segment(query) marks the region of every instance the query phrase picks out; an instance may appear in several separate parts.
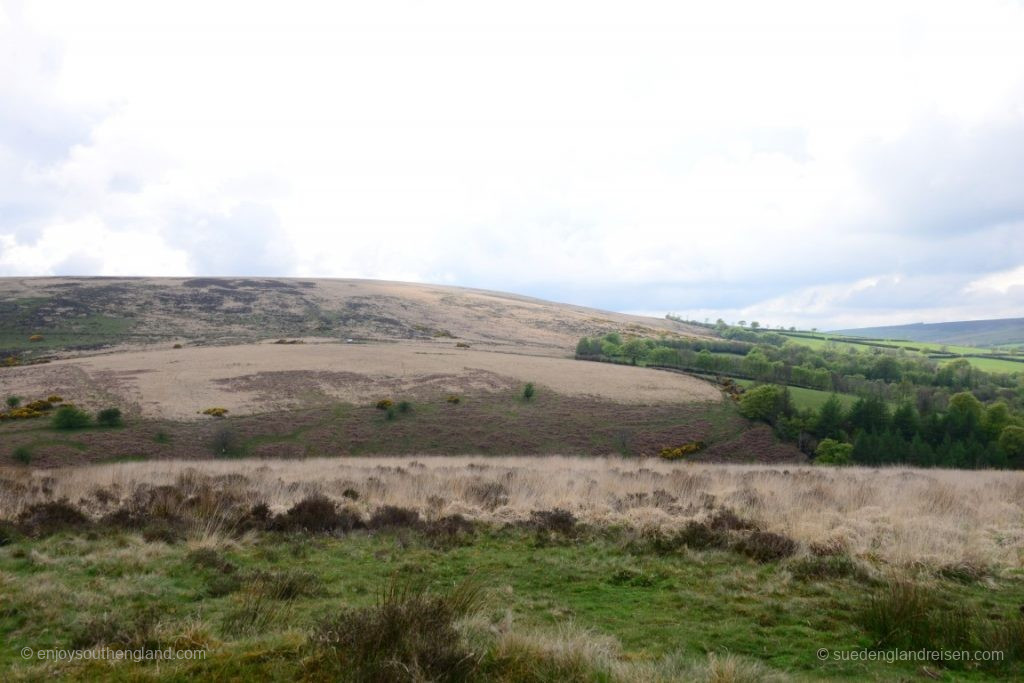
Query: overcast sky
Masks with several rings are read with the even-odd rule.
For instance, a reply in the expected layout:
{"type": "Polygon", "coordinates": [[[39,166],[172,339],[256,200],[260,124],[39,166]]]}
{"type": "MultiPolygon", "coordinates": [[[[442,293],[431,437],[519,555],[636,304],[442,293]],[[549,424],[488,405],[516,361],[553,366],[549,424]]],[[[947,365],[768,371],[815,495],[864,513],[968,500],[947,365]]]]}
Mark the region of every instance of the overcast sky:
{"type": "Polygon", "coordinates": [[[1019,2],[616,2],[273,2],[38,2],[0,4],[0,275],[264,275],[385,278],[491,288],[610,309],[826,328],[1024,315],[1024,6],[1019,2]]]}

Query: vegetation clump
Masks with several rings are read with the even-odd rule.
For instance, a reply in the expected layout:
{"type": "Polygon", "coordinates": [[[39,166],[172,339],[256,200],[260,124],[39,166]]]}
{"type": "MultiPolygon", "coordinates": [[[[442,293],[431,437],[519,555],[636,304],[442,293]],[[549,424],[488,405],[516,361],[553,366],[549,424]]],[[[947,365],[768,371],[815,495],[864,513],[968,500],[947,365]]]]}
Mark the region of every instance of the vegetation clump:
{"type": "Polygon", "coordinates": [[[35,343],[44,341],[44,336],[40,334],[33,334],[28,338],[29,342],[35,343]]]}
{"type": "Polygon", "coordinates": [[[735,548],[738,552],[747,556],[759,562],[767,562],[776,561],[794,555],[797,550],[797,543],[787,536],[772,532],[759,531],[755,530],[744,536],[736,543],[735,548]]]}
{"type": "Polygon", "coordinates": [[[365,526],[361,518],[356,514],[346,509],[340,509],[329,499],[321,495],[311,495],[296,503],[285,513],[275,516],[268,524],[268,529],[282,531],[300,531],[325,533],[335,531],[347,532],[365,526]]]}
{"type": "Polygon", "coordinates": [[[529,382],[525,384],[522,392],[522,396],[525,401],[530,401],[535,394],[535,388],[533,382],[529,382]]]}
{"type": "Polygon", "coordinates": [[[202,411],[201,410],[202,414],[211,416],[217,418],[221,418],[225,417],[229,410],[225,408],[221,407],[211,407],[202,411]]]}
{"type": "Polygon", "coordinates": [[[840,466],[852,464],[853,444],[843,443],[829,438],[825,438],[820,441],[815,451],[815,457],[813,463],[816,465],[835,465],[840,466]]]}
{"type": "Polygon", "coordinates": [[[101,426],[110,427],[118,427],[124,425],[123,417],[120,409],[115,407],[111,407],[98,411],[96,418],[96,423],[101,426]]]}
{"type": "Polygon", "coordinates": [[[424,583],[402,584],[392,582],[383,589],[373,607],[345,608],[320,622],[310,637],[308,647],[311,653],[306,666],[308,677],[319,680],[356,681],[468,681],[478,666],[480,655],[475,653],[457,627],[457,621],[478,612],[481,602],[481,591],[473,584],[464,583],[445,593],[429,593],[424,583]]]}
{"type": "Polygon", "coordinates": [[[702,451],[706,446],[705,441],[693,441],[674,448],[667,447],[660,450],[659,456],[663,459],[670,460],[675,460],[682,459],[689,455],[702,451]]]}
{"type": "Polygon", "coordinates": [[[447,402],[451,404],[459,404],[461,400],[459,396],[455,395],[449,395],[446,399],[447,402]]]}
{"type": "Polygon", "coordinates": [[[58,408],[55,413],[53,419],[53,424],[56,429],[65,430],[72,430],[85,428],[90,425],[91,419],[88,413],[70,404],[65,404],[58,408]]]}
{"type": "Polygon", "coordinates": [[[32,459],[31,450],[26,446],[22,445],[15,448],[12,454],[13,459],[20,464],[25,465],[30,464],[32,459]]]}
{"type": "Polygon", "coordinates": [[[388,399],[383,399],[376,402],[375,407],[379,410],[385,411],[389,409],[394,405],[392,400],[388,399]]]}

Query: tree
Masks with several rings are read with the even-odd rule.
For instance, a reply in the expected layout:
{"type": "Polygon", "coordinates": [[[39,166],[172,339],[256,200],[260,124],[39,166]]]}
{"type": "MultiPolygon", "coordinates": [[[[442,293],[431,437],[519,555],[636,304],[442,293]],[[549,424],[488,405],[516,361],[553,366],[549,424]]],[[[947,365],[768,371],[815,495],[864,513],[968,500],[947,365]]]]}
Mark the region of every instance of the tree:
{"type": "Polygon", "coordinates": [[[1006,404],[1000,401],[992,404],[986,409],[982,421],[981,427],[987,441],[993,441],[999,438],[1004,428],[1011,423],[1012,416],[1006,404]]]}
{"type": "Polygon", "coordinates": [[[745,392],[740,398],[739,407],[740,413],[745,417],[774,424],[779,416],[789,416],[793,413],[788,392],[785,388],[769,384],[756,387],[745,392]]]}
{"type": "Polygon", "coordinates": [[[892,415],[892,424],[895,430],[906,440],[911,440],[918,432],[920,428],[920,421],[916,409],[909,403],[902,403],[892,415]]]}
{"type": "Polygon", "coordinates": [[[525,401],[531,400],[535,393],[534,383],[528,382],[524,387],[522,395],[525,401]]]}
{"type": "Polygon", "coordinates": [[[757,321],[752,321],[750,324],[751,329],[756,330],[760,328],[760,323],[757,321]]]}
{"type": "Polygon", "coordinates": [[[820,438],[826,438],[835,439],[839,437],[843,420],[843,407],[841,402],[836,394],[831,394],[824,404],[821,407],[814,425],[814,434],[820,438]]]}
{"type": "Polygon", "coordinates": [[[642,338],[633,338],[621,345],[620,350],[621,354],[626,356],[635,364],[637,360],[642,359],[645,355],[647,351],[647,347],[642,338]]]}
{"type": "Polygon", "coordinates": [[[859,398],[852,407],[848,418],[852,431],[882,431],[888,428],[890,420],[887,406],[881,398],[874,396],[859,398]]]}
{"type": "Polygon", "coordinates": [[[7,396],[6,402],[7,406],[12,409],[17,408],[21,402],[21,398],[17,396],[7,396]]]}
{"type": "Polygon", "coordinates": [[[947,429],[951,436],[956,439],[969,438],[980,428],[984,409],[980,401],[970,392],[959,392],[950,398],[947,410],[947,429]]]}
{"type": "Polygon", "coordinates": [[[1015,425],[1010,425],[1005,427],[1000,435],[998,442],[999,449],[1003,452],[1013,466],[1020,467],[1024,464],[1024,427],[1020,427],[1015,425]]]}

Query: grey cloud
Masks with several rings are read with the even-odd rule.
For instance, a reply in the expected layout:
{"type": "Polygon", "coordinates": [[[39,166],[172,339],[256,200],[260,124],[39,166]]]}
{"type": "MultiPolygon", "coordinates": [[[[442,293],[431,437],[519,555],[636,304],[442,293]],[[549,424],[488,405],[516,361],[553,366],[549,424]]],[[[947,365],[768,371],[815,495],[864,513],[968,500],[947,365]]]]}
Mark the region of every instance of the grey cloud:
{"type": "Polygon", "coordinates": [[[997,224],[1024,219],[1024,126],[1024,116],[1018,115],[994,121],[968,130],[944,119],[934,117],[916,124],[905,137],[890,143],[872,145],[864,149],[860,162],[860,169],[866,183],[884,204],[896,229],[926,234],[947,234],[978,230],[997,224]]]}
{"type": "Polygon", "coordinates": [[[268,276],[289,274],[293,265],[288,237],[283,230],[277,213],[269,206],[251,202],[243,202],[224,215],[181,210],[172,216],[169,227],[164,233],[164,238],[169,245],[185,249],[188,254],[192,272],[201,275],[259,275],[268,276]]]}

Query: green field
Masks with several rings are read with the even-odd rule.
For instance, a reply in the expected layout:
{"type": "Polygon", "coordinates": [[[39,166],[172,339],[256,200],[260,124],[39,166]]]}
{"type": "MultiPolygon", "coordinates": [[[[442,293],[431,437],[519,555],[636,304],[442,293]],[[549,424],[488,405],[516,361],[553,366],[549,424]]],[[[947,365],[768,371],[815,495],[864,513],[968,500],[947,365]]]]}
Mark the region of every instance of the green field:
{"type": "MultiPolygon", "coordinates": [[[[973,347],[901,340],[885,340],[877,344],[914,348],[929,353],[947,352],[957,354],[974,354],[963,356],[971,365],[983,371],[997,373],[1011,373],[1024,372],[1024,364],[997,358],[985,358],[986,349],[973,347]]],[[[838,335],[830,335],[806,336],[781,333],[794,342],[818,350],[833,348],[869,353],[878,348],[885,349],[885,346],[872,346],[873,342],[861,343],[844,342],[845,337],[838,335]]],[[[1005,353],[1005,351],[995,351],[995,353],[1005,353]]],[[[939,361],[944,363],[946,358],[939,361]]]]}
{"type": "MultiPolygon", "coordinates": [[[[799,409],[812,409],[816,411],[823,405],[834,392],[825,391],[794,386],[789,386],[788,389],[794,405],[799,409]]],[[[858,398],[852,394],[837,394],[837,396],[845,409],[849,409],[858,398]]],[[[752,380],[738,379],[736,383],[745,387],[750,387],[758,384],[752,380]]]]}

